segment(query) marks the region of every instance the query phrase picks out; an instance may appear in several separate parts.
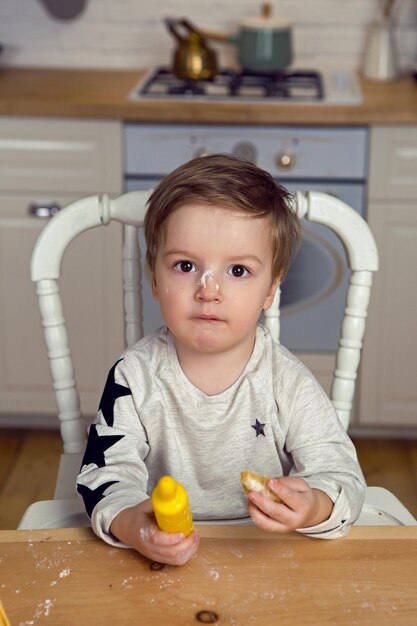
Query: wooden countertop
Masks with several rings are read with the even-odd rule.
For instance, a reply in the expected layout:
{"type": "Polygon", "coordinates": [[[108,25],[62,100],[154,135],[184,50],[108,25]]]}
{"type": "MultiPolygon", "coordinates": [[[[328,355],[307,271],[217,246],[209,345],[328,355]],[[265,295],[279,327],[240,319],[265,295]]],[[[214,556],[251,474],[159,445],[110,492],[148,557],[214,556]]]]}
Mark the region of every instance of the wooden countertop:
{"type": "Polygon", "coordinates": [[[417,83],[410,78],[404,78],[392,83],[379,83],[362,80],[364,103],[357,105],[303,105],[264,103],[257,104],[233,102],[200,103],[196,102],[154,102],[129,100],[128,96],[144,74],[144,70],[83,70],[23,68],[2,68],[0,72],[0,115],[96,118],[143,122],[191,123],[341,125],[406,124],[417,124],[417,83]]]}
{"type": "Polygon", "coordinates": [[[97,624],[104,626],[167,624],[171,626],[195,626],[201,623],[215,623],[221,626],[245,626],[250,623],[266,626],[312,624],[326,625],[341,624],[409,625],[415,623],[417,608],[417,527],[354,527],[346,538],[326,541],[308,538],[296,534],[282,535],[264,533],[253,526],[200,526],[201,541],[198,553],[182,567],[158,567],[134,551],[115,548],[97,539],[90,529],[59,529],[44,531],[0,531],[0,598],[12,626],[27,624],[65,626],[97,624]]]}

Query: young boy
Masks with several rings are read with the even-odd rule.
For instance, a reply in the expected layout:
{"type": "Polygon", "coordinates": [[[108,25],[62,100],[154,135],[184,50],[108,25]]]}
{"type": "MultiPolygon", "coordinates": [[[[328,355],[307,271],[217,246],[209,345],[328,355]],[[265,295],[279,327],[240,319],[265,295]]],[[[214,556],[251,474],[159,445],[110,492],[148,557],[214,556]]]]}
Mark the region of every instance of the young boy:
{"type": "Polygon", "coordinates": [[[159,531],[154,520],[150,494],[161,476],[169,473],[187,489],[194,520],[243,519],[249,514],[255,524],[266,531],[285,532],[296,530],[308,535],[327,538],[344,536],[361,511],[364,495],[364,482],[353,446],[339,422],[330,401],[308,370],[257,322],[262,311],[271,306],[276,289],[284,277],[300,235],[299,221],[291,207],[293,197],[267,173],[249,163],[221,154],[191,160],[165,178],[151,196],[145,224],[147,255],[154,297],[158,299],[166,325],[127,350],[110,370],[95,423],[91,427],[78,485],[95,533],[112,545],[131,546],[152,560],[178,565],[187,561],[198,547],[198,532],[186,536],[159,531]],[[277,502],[259,493],[243,494],[239,474],[246,469],[274,477],[267,485],[283,502],[277,502]]]}

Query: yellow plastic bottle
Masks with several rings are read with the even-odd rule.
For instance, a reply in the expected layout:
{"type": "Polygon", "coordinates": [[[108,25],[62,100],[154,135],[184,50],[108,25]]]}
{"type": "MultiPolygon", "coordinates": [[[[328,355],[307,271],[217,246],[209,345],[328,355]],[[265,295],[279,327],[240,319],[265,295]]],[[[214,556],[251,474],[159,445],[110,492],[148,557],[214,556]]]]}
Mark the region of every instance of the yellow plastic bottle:
{"type": "Polygon", "coordinates": [[[7,617],[4,609],[0,600],[0,626],[10,626],[10,623],[7,617]]]}
{"type": "Polygon", "coordinates": [[[183,486],[170,476],[166,475],[161,477],[152,494],[151,498],[158,526],[163,531],[171,533],[177,533],[182,532],[186,536],[192,532],[194,527],[191,511],[189,505],[187,492],[183,486]]]}

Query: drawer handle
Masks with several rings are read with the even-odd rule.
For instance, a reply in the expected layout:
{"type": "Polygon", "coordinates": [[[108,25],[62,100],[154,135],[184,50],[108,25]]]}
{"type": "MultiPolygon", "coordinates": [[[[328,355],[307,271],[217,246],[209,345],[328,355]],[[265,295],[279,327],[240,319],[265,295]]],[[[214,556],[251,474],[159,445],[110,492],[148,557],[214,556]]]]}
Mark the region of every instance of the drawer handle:
{"type": "Polygon", "coordinates": [[[37,218],[50,218],[60,211],[62,207],[56,202],[52,201],[51,202],[47,201],[48,202],[34,202],[30,203],[27,211],[30,216],[37,218]]]}

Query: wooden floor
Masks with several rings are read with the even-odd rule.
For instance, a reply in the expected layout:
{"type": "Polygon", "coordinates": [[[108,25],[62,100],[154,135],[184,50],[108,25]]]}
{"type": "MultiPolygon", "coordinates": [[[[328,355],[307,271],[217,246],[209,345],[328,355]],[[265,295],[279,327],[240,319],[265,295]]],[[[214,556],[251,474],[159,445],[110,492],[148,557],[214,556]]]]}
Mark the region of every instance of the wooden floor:
{"type": "MultiPolygon", "coordinates": [[[[62,447],[59,433],[54,431],[30,430],[0,430],[0,529],[11,529],[16,527],[25,509],[33,501],[52,498],[59,457],[62,447]]],[[[417,517],[417,441],[360,439],[355,441],[360,462],[368,484],[386,487],[399,498],[415,517],[417,517]]]]}
{"type": "Polygon", "coordinates": [[[59,433],[55,431],[43,430],[26,430],[22,429],[10,430],[0,429],[0,529],[11,529],[16,527],[23,513],[29,504],[35,501],[53,498],[54,487],[62,445],[59,433]]]}

